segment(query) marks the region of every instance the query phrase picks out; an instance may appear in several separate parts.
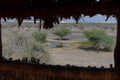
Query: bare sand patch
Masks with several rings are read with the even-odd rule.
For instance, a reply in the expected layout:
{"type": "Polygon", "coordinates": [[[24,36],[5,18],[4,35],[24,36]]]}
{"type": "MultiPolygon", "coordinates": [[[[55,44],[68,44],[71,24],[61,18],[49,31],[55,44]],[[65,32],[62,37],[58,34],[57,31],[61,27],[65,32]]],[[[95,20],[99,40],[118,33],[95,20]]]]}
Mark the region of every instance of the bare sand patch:
{"type": "Polygon", "coordinates": [[[65,48],[61,49],[51,49],[49,50],[51,57],[51,62],[52,60],[51,64],[65,65],[68,64],[78,66],[90,66],[88,65],[93,66],[101,67],[102,66],[109,67],[109,64],[113,64],[114,63],[113,56],[113,52],[99,52],[99,53],[91,51],[86,51],[81,49],[73,48],[74,49],[68,48],[67,49],[65,48]]]}

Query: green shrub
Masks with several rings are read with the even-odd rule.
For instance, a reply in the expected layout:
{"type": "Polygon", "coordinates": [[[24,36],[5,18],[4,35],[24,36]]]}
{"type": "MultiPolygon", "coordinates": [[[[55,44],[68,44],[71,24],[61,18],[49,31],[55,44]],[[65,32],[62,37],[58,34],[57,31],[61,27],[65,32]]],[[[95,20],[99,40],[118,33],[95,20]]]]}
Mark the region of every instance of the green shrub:
{"type": "Polygon", "coordinates": [[[61,27],[63,28],[58,28],[53,31],[52,33],[60,37],[60,40],[62,40],[64,36],[66,36],[71,33],[71,30],[67,28],[65,28],[61,27]]]}
{"type": "Polygon", "coordinates": [[[115,43],[115,39],[113,37],[107,36],[103,38],[103,42],[104,50],[107,51],[112,51],[114,48],[115,43]]]}
{"type": "Polygon", "coordinates": [[[34,37],[36,41],[45,42],[46,42],[47,34],[43,32],[33,32],[32,35],[34,37]]]}
{"type": "Polygon", "coordinates": [[[11,57],[15,59],[21,58],[20,59],[24,58],[22,57],[27,57],[29,60],[33,57],[37,59],[40,59],[40,62],[48,62],[50,59],[50,57],[46,49],[46,46],[43,46],[45,45],[39,42],[36,42],[31,35],[27,35],[23,33],[19,33],[15,32],[8,38],[7,42],[8,42],[6,46],[3,47],[3,51],[4,57],[9,58],[11,57]]]}
{"type": "Polygon", "coordinates": [[[84,32],[82,32],[88,40],[89,42],[93,44],[93,46],[91,47],[93,47],[97,50],[102,50],[100,49],[107,51],[112,51],[113,49],[113,45],[114,47],[115,42],[114,38],[111,37],[107,35],[105,31],[101,29],[91,28],[93,29],[86,29],[82,31],[84,32]]]}
{"type": "Polygon", "coordinates": [[[96,29],[92,28],[94,29],[86,29],[82,31],[84,32],[82,32],[88,40],[96,45],[99,41],[100,43],[100,39],[101,41],[103,37],[104,39],[104,35],[106,35],[105,31],[101,29],[99,30],[100,29],[96,29]]]}

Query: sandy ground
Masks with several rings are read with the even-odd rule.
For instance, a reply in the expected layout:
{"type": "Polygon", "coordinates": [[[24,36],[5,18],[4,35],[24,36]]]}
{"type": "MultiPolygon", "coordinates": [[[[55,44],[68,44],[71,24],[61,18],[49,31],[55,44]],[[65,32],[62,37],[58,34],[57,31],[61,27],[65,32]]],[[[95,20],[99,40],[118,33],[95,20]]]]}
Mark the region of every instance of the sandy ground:
{"type": "MultiPolygon", "coordinates": [[[[109,67],[109,64],[113,64],[114,62],[113,56],[113,52],[98,52],[90,51],[86,51],[82,49],[76,48],[69,48],[59,49],[55,48],[57,49],[49,49],[49,51],[51,58],[50,64],[53,64],[58,65],[56,64],[62,65],[71,64],[69,65],[84,66],[95,66],[100,67],[102,66],[109,67]]],[[[2,29],[2,31],[3,41],[6,42],[6,38],[9,36],[9,29],[2,29]]],[[[77,42],[77,40],[81,40],[82,38],[79,36],[81,35],[79,32],[79,34],[75,32],[71,34],[71,39],[69,40],[75,39],[77,42]]],[[[24,29],[25,32],[26,30],[29,34],[30,31],[36,31],[36,29],[34,28],[30,29],[32,30],[26,29],[24,29]]],[[[49,34],[49,38],[51,39],[51,38],[53,39],[57,37],[55,36],[54,36],[51,34],[49,34]]],[[[10,30],[17,31],[18,28],[12,28],[14,29],[10,29],[10,30]]],[[[20,31],[22,32],[24,30],[21,29],[20,31]]],[[[68,37],[70,37],[69,35],[68,37]]]]}
{"type": "Polygon", "coordinates": [[[90,66],[94,66],[99,67],[103,66],[105,67],[109,67],[109,64],[113,64],[114,62],[113,56],[113,52],[100,52],[86,51],[81,49],[77,49],[78,48],[74,49],[52,49],[49,51],[51,56],[52,62],[51,60],[51,64],[53,64],[58,65],[56,64],[64,65],[68,64],[78,66],[87,66],[85,67],[90,66]]]}

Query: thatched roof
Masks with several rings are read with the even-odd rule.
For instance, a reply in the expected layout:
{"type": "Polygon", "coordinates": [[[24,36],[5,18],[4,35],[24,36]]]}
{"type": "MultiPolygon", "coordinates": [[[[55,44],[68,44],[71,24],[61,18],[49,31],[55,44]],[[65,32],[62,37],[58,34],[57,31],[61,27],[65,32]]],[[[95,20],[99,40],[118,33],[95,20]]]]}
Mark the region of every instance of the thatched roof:
{"type": "Polygon", "coordinates": [[[68,18],[72,16],[74,17],[76,21],[81,17],[81,13],[82,14],[90,16],[93,16],[97,14],[108,15],[106,16],[112,15],[117,16],[115,15],[120,15],[120,5],[119,7],[120,1],[118,0],[0,0],[0,17],[17,18],[20,26],[21,22],[22,24],[23,19],[28,17],[33,16],[34,16],[36,20],[36,18],[40,18],[44,20],[45,22],[45,26],[43,27],[52,27],[52,23],[59,23],[58,18],[68,18]]]}

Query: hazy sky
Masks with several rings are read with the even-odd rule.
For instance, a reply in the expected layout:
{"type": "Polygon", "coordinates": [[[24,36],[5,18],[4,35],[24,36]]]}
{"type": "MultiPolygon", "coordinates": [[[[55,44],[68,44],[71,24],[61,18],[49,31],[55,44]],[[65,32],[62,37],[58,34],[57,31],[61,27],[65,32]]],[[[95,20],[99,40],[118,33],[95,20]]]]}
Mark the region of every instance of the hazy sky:
{"type": "MultiPolygon", "coordinates": [[[[112,16],[110,17],[109,18],[106,22],[105,19],[106,21],[106,16],[104,16],[97,14],[99,15],[97,15],[93,17],[86,16],[82,18],[84,19],[80,19],[79,22],[89,22],[102,23],[116,23],[116,19],[113,17],[112,16]]],[[[60,22],[66,23],[64,22],[69,22],[67,23],[71,22],[75,22],[75,21],[71,16],[71,19],[64,19],[60,22]]]]}
{"type": "MultiPolygon", "coordinates": [[[[99,15],[97,15],[93,17],[86,16],[82,18],[84,19],[80,19],[79,22],[88,22],[101,23],[116,23],[116,19],[115,18],[111,16],[112,17],[108,17],[110,18],[105,22],[106,18],[106,16],[104,16],[97,14],[99,15]]],[[[75,23],[75,21],[71,16],[71,19],[64,19],[60,22],[63,23],[75,23]]],[[[24,20],[24,22],[34,22],[33,18],[34,20],[33,16],[32,18],[31,16],[32,20],[24,20]]],[[[16,19],[12,19],[11,21],[11,19],[7,21],[12,22],[16,22],[16,19]]],[[[39,23],[39,20],[38,21],[39,23]]]]}

